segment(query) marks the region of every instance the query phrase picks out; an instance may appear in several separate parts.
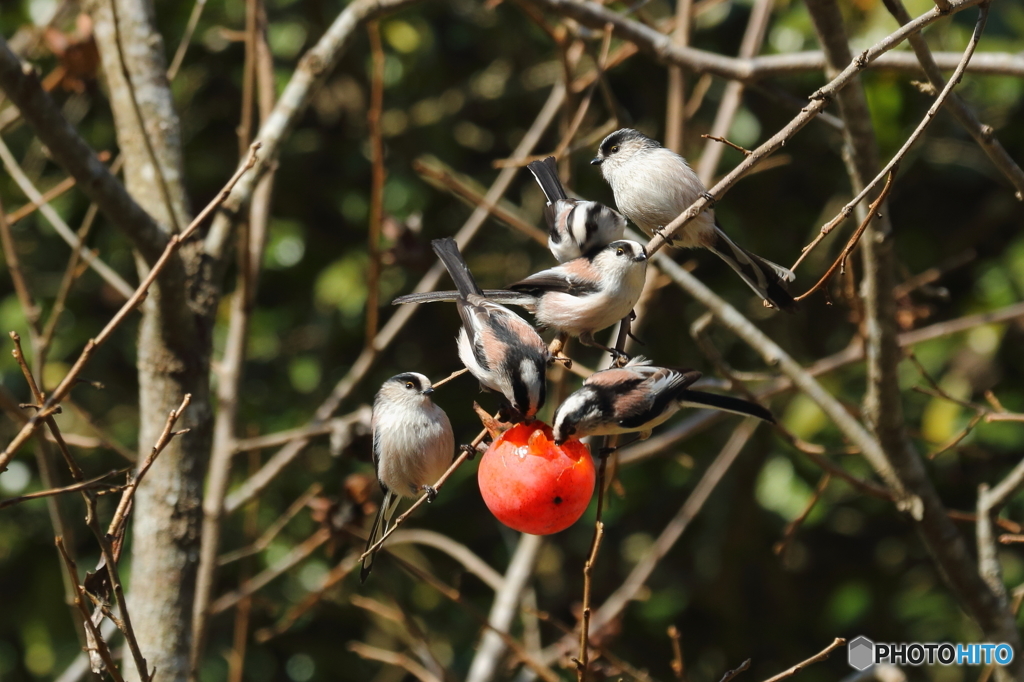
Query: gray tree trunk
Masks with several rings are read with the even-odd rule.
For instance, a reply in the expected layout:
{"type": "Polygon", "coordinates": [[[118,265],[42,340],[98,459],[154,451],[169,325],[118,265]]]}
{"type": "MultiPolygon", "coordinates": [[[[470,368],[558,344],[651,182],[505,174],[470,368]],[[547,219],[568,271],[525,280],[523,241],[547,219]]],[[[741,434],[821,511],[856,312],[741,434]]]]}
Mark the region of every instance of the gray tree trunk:
{"type": "MultiPolygon", "coordinates": [[[[129,608],[141,651],[162,682],[185,681],[188,674],[192,611],[200,534],[203,479],[211,440],[211,411],[209,398],[210,308],[195,301],[209,301],[207,283],[198,280],[199,247],[186,244],[179,252],[180,266],[170,268],[157,282],[144,302],[138,340],[139,416],[139,457],[147,454],[158,437],[168,413],[178,405],[185,393],[192,393],[192,402],[178,426],[192,429],[188,434],[172,440],[142,483],[135,499],[132,532],[132,568],[129,585],[129,608]]],[[[168,234],[182,230],[189,222],[188,202],[183,184],[180,130],[168,83],[163,40],[155,28],[153,5],[147,0],[92,0],[89,5],[116,127],[118,143],[125,160],[125,181],[128,191],[168,234]]],[[[125,680],[138,679],[132,665],[125,665],[125,680]]],[[[145,262],[137,257],[140,272],[147,270],[145,262]]]]}

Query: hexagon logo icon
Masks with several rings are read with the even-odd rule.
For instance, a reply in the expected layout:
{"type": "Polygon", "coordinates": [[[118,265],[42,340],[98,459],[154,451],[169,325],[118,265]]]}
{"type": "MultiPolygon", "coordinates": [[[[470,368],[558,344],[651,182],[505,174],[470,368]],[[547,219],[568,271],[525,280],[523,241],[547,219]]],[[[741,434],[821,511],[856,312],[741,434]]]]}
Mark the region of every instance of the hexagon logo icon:
{"type": "Polygon", "coordinates": [[[873,641],[863,636],[859,636],[848,643],[848,661],[849,665],[857,670],[862,671],[870,667],[873,663],[874,645],[873,641]]]}

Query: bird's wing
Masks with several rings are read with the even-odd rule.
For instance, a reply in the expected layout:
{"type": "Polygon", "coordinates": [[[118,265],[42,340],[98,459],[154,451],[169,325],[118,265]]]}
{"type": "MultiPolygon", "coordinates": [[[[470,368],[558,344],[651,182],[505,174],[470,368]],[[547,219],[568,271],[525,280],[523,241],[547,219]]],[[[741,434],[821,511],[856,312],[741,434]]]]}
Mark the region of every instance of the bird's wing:
{"type": "Polygon", "coordinates": [[[600,291],[599,282],[595,279],[575,272],[569,271],[560,266],[536,273],[524,279],[509,285],[508,289],[515,291],[522,291],[537,294],[550,291],[567,293],[575,296],[579,296],[600,291]]]}
{"type": "Polygon", "coordinates": [[[661,415],[673,402],[677,401],[680,394],[701,377],[701,373],[694,370],[681,370],[670,368],[641,365],[633,367],[626,367],[621,370],[641,379],[634,387],[619,399],[616,414],[621,426],[627,428],[637,428],[646,424],[661,415]]]}

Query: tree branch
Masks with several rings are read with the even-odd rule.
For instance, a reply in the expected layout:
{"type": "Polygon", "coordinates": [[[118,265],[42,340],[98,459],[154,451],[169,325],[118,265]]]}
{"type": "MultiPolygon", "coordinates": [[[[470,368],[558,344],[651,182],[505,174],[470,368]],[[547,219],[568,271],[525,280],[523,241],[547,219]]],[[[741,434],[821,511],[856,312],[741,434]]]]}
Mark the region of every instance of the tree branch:
{"type": "Polygon", "coordinates": [[[59,108],[42,88],[34,69],[29,65],[24,66],[0,36],[0,87],[19,109],[23,118],[27,121],[58,163],[75,179],[82,190],[99,208],[108,219],[125,233],[150,265],[155,263],[167,244],[168,236],[162,232],[149,214],[137,204],[117,178],[113,176],[91,148],[64,118],[59,108]]]}

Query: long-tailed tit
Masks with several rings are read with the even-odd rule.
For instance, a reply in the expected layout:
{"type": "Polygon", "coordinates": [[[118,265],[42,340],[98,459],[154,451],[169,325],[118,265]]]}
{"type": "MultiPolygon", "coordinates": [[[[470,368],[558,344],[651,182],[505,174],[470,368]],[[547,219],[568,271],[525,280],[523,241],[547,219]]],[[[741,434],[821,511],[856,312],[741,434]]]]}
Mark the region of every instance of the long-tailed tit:
{"type": "MultiPolygon", "coordinates": [[[[368,538],[367,549],[375,545],[387,530],[400,498],[414,496],[424,490],[431,500],[435,492],[431,485],[441,478],[453,461],[454,449],[453,431],[446,413],[428,397],[434,391],[427,376],[417,373],[410,372],[397,375],[387,380],[376,395],[372,411],[373,459],[378,480],[384,496],[368,538]]],[[[375,552],[364,558],[361,573],[361,581],[365,581],[372,568],[375,552]]]]}
{"type": "Polygon", "coordinates": [[[621,368],[612,368],[594,373],[586,380],[581,388],[566,398],[559,406],[554,415],[553,430],[555,442],[560,445],[571,437],[581,438],[592,435],[608,435],[639,432],[641,440],[649,437],[652,429],[664,422],[684,406],[720,410],[747,416],[752,416],[774,423],[771,412],[756,403],[737,398],[692,390],[688,388],[701,377],[701,372],[651,366],[645,358],[637,357],[621,368]]]}
{"type": "MultiPolygon", "coordinates": [[[[649,235],[657,234],[707,191],[695,172],[691,169],[683,157],[664,147],[658,142],[633,129],[623,128],[607,136],[600,145],[598,154],[590,163],[600,166],[604,178],[611,185],[618,210],[649,235]]],[[[795,312],[799,306],[784,286],[796,277],[791,271],[764,259],[736,245],[719,227],[712,208],[707,208],[669,242],[684,248],[704,247],[715,253],[737,272],[747,285],[774,306],[788,312],[795,312]]]]}
{"type": "MultiPolygon", "coordinates": [[[[431,245],[454,281],[457,290],[456,299],[463,324],[457,342],[460,359],[482,386],[503,395],[512,408],[511,418],[531,420],[544,403],[546,391],[546,368],[551,358],[548,348],[532,326],[513,312],[486,297],[475,281],[453,238],[435,239],[431,245]]],[[[396,299],[394,303],[409,302],[396,299]]],[[[442,297],[426,300],[444,300],[442,297]]]]}
{"type": "Polygon", "coordinates": [[[545,216],[549,229],[548,245],[551,252],[560,263],[565,263],[622,238],[626,225],[626,220],[621,214],[598,202],[569,198],[559,179],[554,156],[543,160],[530,162],[527,167],[533,174],[547,201],[545,216]]]}
{"type": "MultiPolygon", "coordinates": [[[[559,333],[578,337],[583,344],[599,348],[616,355],[620,353],[597,342],[592,335],[597,331],[609,327],[628,315],[639,299],[645,283],[647,260],[645,246],[633,241],[619,240],[585,256],[534,274],[501,290],[486,290],[481,293],[489,299],[523,307],[533,313],[539,325],[559,333]]],[[[453,300],[462,292],[431,292],[400,297],[392,302],[398,304],[453,300]]]]}

